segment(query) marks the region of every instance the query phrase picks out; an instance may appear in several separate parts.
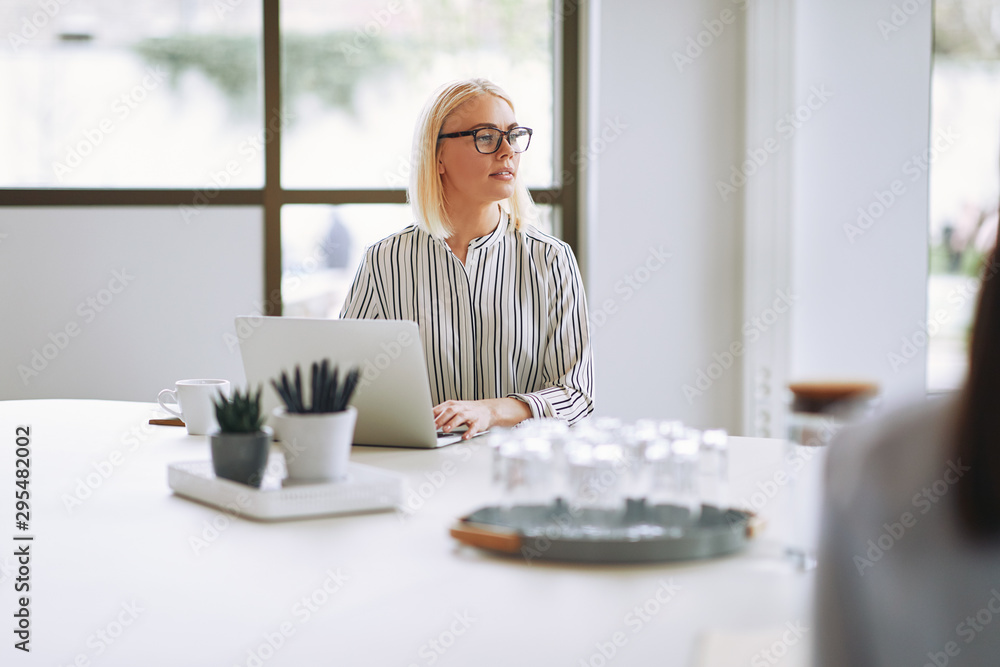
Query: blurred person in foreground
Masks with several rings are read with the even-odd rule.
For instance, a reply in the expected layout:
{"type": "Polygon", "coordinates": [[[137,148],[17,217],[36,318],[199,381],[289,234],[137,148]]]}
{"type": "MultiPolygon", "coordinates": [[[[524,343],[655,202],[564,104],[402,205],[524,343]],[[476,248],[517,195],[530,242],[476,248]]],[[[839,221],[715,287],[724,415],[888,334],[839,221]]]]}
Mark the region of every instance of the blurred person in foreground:
{"type": "Polygon", "coordinates": [[[528,149],[533,131],[517,122],[511,97],[496,85],[481,78],[445,84],[432,95],[416,124],[413,152],[413,171],[408,195],[416,223],[367,248],[340,317],[402,319],[418,323],[430,384],[436,426],[446,432],[465,426],[465,440],[492,427],[512,426],[532,417],[553,417],[575,424],[593,411],[593,368],[585,294],[575,255],[566,243],[536,230],[530,223],[534,206],[520,173],[521,155],[528,149]]]}
{"type": "Polygon", "coordinates": [[[815,664],[822,667],[1000,665],[1000,266],[994,249],[983,269],[981,291],[972,335],[969,370],[963,389],[954,396],[926,400],[872,422],[843,430],[830,446],[822,538],[818,557],[815,636],[815,664]]]}

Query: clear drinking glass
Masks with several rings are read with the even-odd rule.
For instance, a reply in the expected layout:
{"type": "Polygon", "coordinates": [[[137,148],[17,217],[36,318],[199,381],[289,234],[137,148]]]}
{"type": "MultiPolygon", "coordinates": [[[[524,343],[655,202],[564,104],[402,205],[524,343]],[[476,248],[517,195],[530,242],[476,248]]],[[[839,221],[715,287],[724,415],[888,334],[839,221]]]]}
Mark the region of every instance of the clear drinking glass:
{"type": "Polygon", "coordinates": [[[657,421],[645,419],[622,428],[620,432],[623,457],[625,462],[625,486],[623,493],[628,500],[637,501],[644,500],[649,490],[648,471],[645,462],[646,449],[662,439],[659,433],[657,421]]]}
{"type": "Polygon", "coordinates": [[[721,429],[706,430],[701,433],[699,463],[699,486],[703,504],[725,510],[730,506],[728,464],[728,436],[726,431],[721,429]]]}
{"type": "Polygon", "coordinates": [[[624,538],[629,539],[637,539],[663,536],[666,532],[660,517],[660,511],[654,507],[654,501],[649,499],[653,473],[652,468],[647,462],[647,452],[658,445],[666,446],[666,438],[660,434],[658,422],[646,419],[621,429],[621,443],[625,464],[623,493],[625,506],[623,521],[624,538]]]}
{"type": "Polygon", "coordinates": [[[547,439],[531,434],[522,435],[512,432],[498,445],[499,470],[495,476],[500,484],[504,506],[548,506],[555,498],[553,480],[554,470],[552,445],[547,439]]]}
{"type": "Polygon", "coordinates": [[[576,430],[565,446],[566,473],[571,513],[584,534],[604,535],[621,526],[624,513],[624,490],[626,485],[627,465],[624,450],[620,442],[620,424],[612,425],[609,421],[603,429],[596,425],[576,430]]]}
{"type": "Polygon", "coordinates": [[[674,504],[685,509],[688,514],[687,525],[696,524],[700,516],[702,501],[699,488],[700,440],[700,433],[693,429],[687,429],[683,436],[671,441],[671,466],[672,472],[671,479],[674,504]]]}
{"type": "Polygon", "coordinates": [[[660,525],[664,526],[670,535],[679,536],[699,519],[700,513],[700,495],[698,491],[698,443],[697,434],[674,428],[667,429],[659,428],[661,437],[646,447],[645,457],[648,485],[647,502],[660,525]],[[669,432],[673,433],[673,438],[662,437],[669,432]]]}
{"type": "Polygon", "coordinates": [[[500,510],[511,525],[529,528],[523,520],[557,525],[565,536],[637,539],[667,535],[678,536],[700,520],[703,502],[724,509],[728,506],[728,438],[725,430],[696,431],[677,421],[640,420],[627,425],[616,419],[601,418],[571,429],[558,420],[531,420],[514,429],[497,429],[489,436],[493,452],[493,480],[501,495],[500,510]]]}

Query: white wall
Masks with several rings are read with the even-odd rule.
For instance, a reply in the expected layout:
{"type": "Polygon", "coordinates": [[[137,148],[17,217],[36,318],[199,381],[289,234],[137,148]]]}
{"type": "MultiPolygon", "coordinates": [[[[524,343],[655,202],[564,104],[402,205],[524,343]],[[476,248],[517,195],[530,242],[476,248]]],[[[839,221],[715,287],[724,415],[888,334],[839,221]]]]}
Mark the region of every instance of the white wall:
{"type": "MultiPolygon", "coordinates": [[[[715,185],[745,160],[745,102],[745,15],[740,2],[661,2],[624,0],[601,3],[592,137],[613,120],[625,128],[596,155],[596,192],[588,259],[598,387],[597,413],[625,417],[678,417],[696,426],[723,426],[736,433],[748,431],[741,418],[741,363],[725,354],[733,343],[744,343],[743,320],[760,309],[743,310],[743,188],[723,202],[715,185]],[[623,279],[636,278],[651,249],[662,246],[674,255],[636,291],[623,279]],[[673,53],[695,54],[679,72],[673,53]],[[730,10],[735,21],[718,25],[730,10]]],[[[924,391],[925,347],[906,359],[903,338],[920,345],[926,313],[927,173],[906,163],[927,147],[931,41],[929,3],[902,22],[891,1],[852,0],[839,3],[793,3],[793,66],[785,70],[791,80],[766,82],[767,91],[789,91],[789,113],[810,102],[815,106],[790,138],[780,137],[782,156],[791,154],[792,168],[780,186],[791,203],[790,242],[775,243],[774,261],[788,264],[779,287],[792,289],[792,316],[781,315],[784,341],[759,362],[782,371],[783,378],[771,378],[773,397],[792,379],[861,377],[879,381],[889,402],[924,391]],[[896,181],[898,193],[882,217],[850,242],[845,225],[858,222],[857,207],[868,207],[896,181]],[[897,28],[884,36],[882,20],[897,28]]],[[[769,288],[752,300],[770,305],[777,292],[769,288]]]]}
{"type": "Polygon", "coordinates": [[[925,391],[926,346],[902,364],[893,364],[888,355],[903,353],[903,337],[919,341],[926,317],[928,188],[926,170],[913,169],[912,157],[926,151],[929,123],[931,32],[931,3],[924,4],[897,29],[882,35],[886,25],[892,26],[894,8],[901,4],[888,0],[854,0],[843,3],[796,3],[796,96],[804,100],[813,86],[825,87],[833,96],[796,134],[794,204],[793,280],[799,298],[793,320],[792,375],[798,378],[861,377],[880,381],[888,402],[925,391]],[[880,201],[894,199],[866,230],[858,224],[858,207],[879,209],[880,201]],[[892,194],[893,181],[901,194],[892,194]]]}
{"type": "Polygon", "coordinates": [[[160,389],[173,386],[174,380],[193,377],[219,377],[244,382],[238,350],[230,350],[222,336],[233,331],[233,317],[252,312],[263,291],[262,215],[258,208],[208,208],[185,223],[176,207],[112,208],[0,208],[0,301],[5,315],[0,320],[0,399],[41,398],[94,398],[153,401],[160,389]]]}
{"type": "Polygon", "coordinates": [[[741,214],[738,196],[723,202],[714,186],[742,156],[744,12],[731,0],[664,2],[656,0],[615,0],[600,3],[596,104],[591,124],[598,132],[621,124],[620,137],[596,144],[591,168],[597,168],[596,210],[591,213],[588,297],[592,315],[597,386],[596,413],[631,419],[642,417],[679,418],[698,427],[721,426],[738,433],[740,377],[739,363],[734,363],[699,396],[685,397],[684,384],[696,388],[697,378],[741,336],[741,214]],[[675,65],[674,52],[684,53],[699,35],[706,45],[690,64],[675,65]],[[662,248],[672,255],[660,268],[647,273],[645,263],[656,266],[655,250],[662,248]],[[732,24],[719,21],[723,11],[731,12],[732,24]],[[705,20],[721,34],[712,34],[705,20]]]}

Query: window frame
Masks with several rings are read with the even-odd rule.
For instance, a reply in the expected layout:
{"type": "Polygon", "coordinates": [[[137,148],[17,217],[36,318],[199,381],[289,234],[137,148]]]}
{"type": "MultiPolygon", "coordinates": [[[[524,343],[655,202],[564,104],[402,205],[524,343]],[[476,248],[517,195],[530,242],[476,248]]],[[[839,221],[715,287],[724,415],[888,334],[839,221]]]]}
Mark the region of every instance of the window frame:
{"type": "MultiPolygon", "coordinates": [[[[406,204],[406,190],[397,188],[363,189],[286,189],[281,186],[281,131],[280,112],[282,108],[280,0],[263,2],[263,61],[264,115],[261,126],[275,128],[264,147],[264,182],[261,188],[222,188],[206,202],[205,206],[253,206],[262,208],[264,243],[264,300],[266,315],[282,315],[281,282],[282,271],[281,212],[285,204],[406,204]]],[[[583,140],[581,136],[581,31],[584,27],[581,0],[553,0],[554,18],[554,73],[555,110],[557,131],[553,186],[549,188],[530,188],[531,195],[538,203],[553,206],[556,233],[580,255],[579,242],[583,235],[580,204],[582,165],[576,157],[583,140]]],[[[0,207],[50,206],[69,207],[92,206],[189,206],[203,189],[115,188],[43,188],[0,188],[0,207]]]]}

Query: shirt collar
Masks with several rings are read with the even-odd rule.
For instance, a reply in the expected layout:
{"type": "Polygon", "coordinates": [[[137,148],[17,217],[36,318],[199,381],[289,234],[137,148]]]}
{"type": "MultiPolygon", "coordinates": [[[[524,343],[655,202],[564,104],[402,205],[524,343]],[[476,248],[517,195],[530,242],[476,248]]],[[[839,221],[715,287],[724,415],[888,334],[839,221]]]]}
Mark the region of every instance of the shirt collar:
{"type": "Polygon", "coordinates": [[[491,233],[472,240],[469,245],[469,249],[479,249],[488,247],[496,244],[502,239],[511,223],[511,219],[509,213],[503,212],[501,218],[496,227],[491,233]]]}

